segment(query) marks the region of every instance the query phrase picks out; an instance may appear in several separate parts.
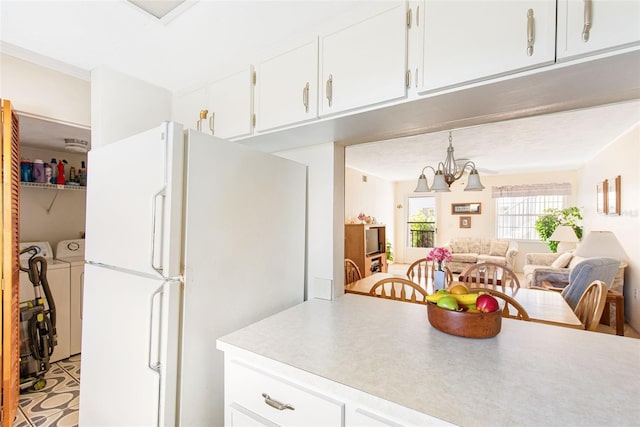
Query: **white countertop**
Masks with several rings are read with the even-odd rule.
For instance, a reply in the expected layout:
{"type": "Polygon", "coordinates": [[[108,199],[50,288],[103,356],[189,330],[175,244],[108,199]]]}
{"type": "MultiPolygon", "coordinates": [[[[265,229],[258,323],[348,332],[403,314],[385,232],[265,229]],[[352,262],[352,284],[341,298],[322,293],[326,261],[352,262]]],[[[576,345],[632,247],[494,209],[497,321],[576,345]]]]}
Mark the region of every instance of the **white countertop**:
{"type": "Polygon", "coordinates": [[[442,333],[428,323],[425,306],[348,294],[333,301],[311,300],[220,338],[219,349],[229,345],[255,353],[398,404],[459,425],[557,425],[561,426],[578,425],[638,425],[640,418],[640,340],[537,323],[503,319],[501,334],[490,339],[466,339],[442,333]]]}

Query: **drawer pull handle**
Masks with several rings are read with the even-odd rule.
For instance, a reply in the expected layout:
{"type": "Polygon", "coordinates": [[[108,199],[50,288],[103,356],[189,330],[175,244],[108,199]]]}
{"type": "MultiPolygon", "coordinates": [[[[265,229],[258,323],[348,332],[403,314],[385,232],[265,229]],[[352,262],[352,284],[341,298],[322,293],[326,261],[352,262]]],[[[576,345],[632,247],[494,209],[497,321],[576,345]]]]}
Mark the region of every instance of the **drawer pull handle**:
{"type": "Polygon", "coordinates": [[[284,404],[282,403],[272,399],[268,394],[264,393],[262,393],[262,397],[263,397],[266,404],[276,409],[281,411],[287,409],[291,410],[295,410],[295,409],[292,405],[288,404],[284,404]]]}

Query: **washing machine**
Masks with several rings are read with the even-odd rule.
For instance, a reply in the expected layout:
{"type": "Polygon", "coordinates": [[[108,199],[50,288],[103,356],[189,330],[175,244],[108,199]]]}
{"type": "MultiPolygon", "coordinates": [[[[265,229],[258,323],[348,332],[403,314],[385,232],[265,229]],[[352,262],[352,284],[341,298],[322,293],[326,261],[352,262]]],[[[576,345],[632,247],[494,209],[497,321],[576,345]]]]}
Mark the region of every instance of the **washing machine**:
{"type": "MultiPolygon", "coordinates": [[[[55,260],[51,246],[48,241],[40,241],[38,242],[20,242],[20,249],[32,246],[36,246],[39,255],[43,256],[47,262],[47,271],[46,275],[52,294],[56,309],[56,321],[57,343],[51,356],[50,363],[70,357],[70,264],[67,262],[55,260]]],[[[19,279],[20,285],[20,303],[34,299],[34,288],[26,272],[20,271],[19,279]]],[[[28,261],[32,254],[32,252],[20,255],[20,263],[22,267],[28,268],[28,261]]],[[[48,303],[46,307],[48,310],[48,303]]]]}
{"type": "Polygon", "coordinates": [[[55,254],[57,260],[69,263],[70,267],[70,355],[81,353],[82,323],[82,303],[84,280],[84,264],[85,260],[84,256],[85,240],[83,239],[62,240],[57,245],[55,254]]]}

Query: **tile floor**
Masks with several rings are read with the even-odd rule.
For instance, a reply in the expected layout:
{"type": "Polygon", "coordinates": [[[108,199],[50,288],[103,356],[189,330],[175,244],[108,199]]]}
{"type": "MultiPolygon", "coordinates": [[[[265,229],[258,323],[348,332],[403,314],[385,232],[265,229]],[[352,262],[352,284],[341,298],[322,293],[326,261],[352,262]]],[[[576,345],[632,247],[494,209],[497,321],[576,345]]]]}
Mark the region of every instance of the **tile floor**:
{"type": "Polygon", "coordinates": [[[21,392],[17,416],[13,427],[41,427],[48,426],[65,427],[78,426],[78,421],[80,378],[80,355],[74,355],[67,359],[52,363],[50,370],[45,374],[46,386],[41,390],[37,391],[21,392]]]}

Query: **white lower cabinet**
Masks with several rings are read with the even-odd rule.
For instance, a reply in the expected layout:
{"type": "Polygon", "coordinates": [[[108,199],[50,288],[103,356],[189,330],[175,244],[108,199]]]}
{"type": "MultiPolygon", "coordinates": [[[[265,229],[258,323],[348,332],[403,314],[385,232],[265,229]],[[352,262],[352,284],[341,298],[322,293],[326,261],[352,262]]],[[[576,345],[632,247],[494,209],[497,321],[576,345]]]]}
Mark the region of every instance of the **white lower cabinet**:
{"type": "Polygon", "coordinates": [[[640,1],[634,0],[558,0],[558,8],[557,53],[558,60],[562,60],[640,44],[640,1]]]}
{"type": "Polygon", "coordinates": [[[439,419],[396,404],[382,398],[371,395],[344,384],[336,382],[309,372],[243,351],[238,352],[225,348],[225,425],[236,427],[274,426],[373,427],[426,426],[447,426],[452,425],[439,419]]]}
{"type": "Polygon", "coordinates": [[[344,414],[344,404],[333,399],[282,378],[261,371],[248,365],[235,361],[225,365],[225,403],[227,423],[235,427],[241,425],[320,426],[343,426],[344,414]]]}

